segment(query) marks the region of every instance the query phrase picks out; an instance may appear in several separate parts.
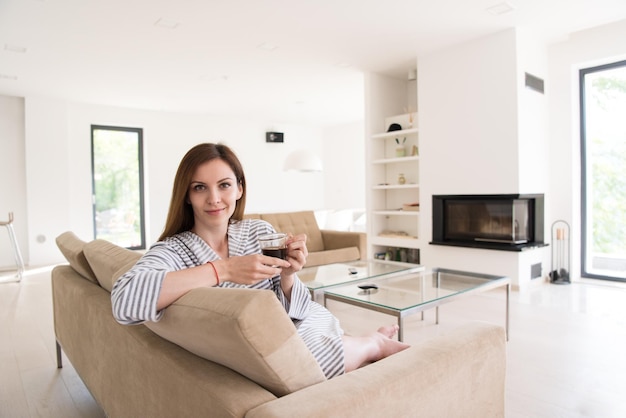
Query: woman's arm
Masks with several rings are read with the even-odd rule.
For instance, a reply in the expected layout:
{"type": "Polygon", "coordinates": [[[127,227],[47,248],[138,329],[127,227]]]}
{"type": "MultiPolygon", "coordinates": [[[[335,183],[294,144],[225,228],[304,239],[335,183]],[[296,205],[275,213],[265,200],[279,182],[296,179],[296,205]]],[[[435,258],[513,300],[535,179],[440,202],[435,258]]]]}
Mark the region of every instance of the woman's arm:
{"type": "Polygon", "coordinates": [[[152,249],[129,271],[118,280],[113,287],[111,296],[114,316],[117,321],[124,324],[134,324],[146,321],[158,321],[162,315],[162,310],[188,292],[196,288],[215,286],[227,281],[244,285],[251,285],[280,274],[282,267],[288,267],[289,263],[283,260],[275,259],[259,254],[231,258],[188,268],[182,262],[176,253],[160,246],[152,249]],[[278,263],[279,267],[274,267],[270,265],[278,263]]]}
{"type": "Polygon", "coordinates": [[[202,287],[211,287],[220,285],[220,278],[217,272],[209,263],[203,265],[176,271],[170,271],[164,276],[156,305],[156,310],[160,311],[168,306],[191,290],[202,287]]]}
{"type": "Polygon", "coordinates": [[[157,307],[157,302],[161,293],[163,283],[166,276],[169,272],[185,268],[180,256],[163,242],[159,242],[154,245],[133,267],[116,281],[112,289],[111,296],[113,314],[116,320],[123,324],[134,324],[146,321],[158,321],[162,314],[157,307]]]}

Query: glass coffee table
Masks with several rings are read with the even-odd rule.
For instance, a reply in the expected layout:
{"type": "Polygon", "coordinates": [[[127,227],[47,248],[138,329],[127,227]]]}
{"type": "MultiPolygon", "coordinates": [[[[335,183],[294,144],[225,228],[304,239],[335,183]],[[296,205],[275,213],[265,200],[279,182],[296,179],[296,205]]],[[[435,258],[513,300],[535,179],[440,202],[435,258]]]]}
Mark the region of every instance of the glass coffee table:
{"type": "Polygon", "coordinates": [[[359,260],[352,262],[331,264],[312,267],[306,267],[297,273],[301,281],[308,287],[313,299],[319,303],[324,303],[323,298],[324,292],[332,287],[361,281],[370,280],[381,276],[390,277],[400,274],[404,274],[424,270],[423,266],[417,264],[379,260],[359,260]]]}
{"type": "Polygon", "coordinates": [[[397,317],[399,327],[398,336],[399,341],[403,341],[403,323],[405,317],[434,307],[436,311],[436,323],[439,324],[439,306],[459,299],[466,296],[500,287],[505,287],[506,293],[506,311],[505,326],[507,342],[509,333],[509,315],[510,279],[507,277],[439,268],[435,268],[388,277],[379,277],[363,283],[355,283],[331,288],[324,291],[324,306],[327,300],[333,300],[391,315],[397,317]],[[373,284],[377,288],[363,289],[357,286],[364,284],[373,284]]]}

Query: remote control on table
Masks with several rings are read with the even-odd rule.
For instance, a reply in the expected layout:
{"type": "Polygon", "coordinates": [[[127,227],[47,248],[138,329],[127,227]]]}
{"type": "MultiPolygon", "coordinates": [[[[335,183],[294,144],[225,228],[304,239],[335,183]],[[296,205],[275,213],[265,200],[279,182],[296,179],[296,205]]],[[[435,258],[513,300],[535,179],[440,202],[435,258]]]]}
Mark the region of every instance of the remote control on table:
{"type": "Polygon", "coordinates": [[[357,286],[360,287],[358,288],[365,290],[378,289],[378,286],[375,284],[362,284],[357,286]]]}

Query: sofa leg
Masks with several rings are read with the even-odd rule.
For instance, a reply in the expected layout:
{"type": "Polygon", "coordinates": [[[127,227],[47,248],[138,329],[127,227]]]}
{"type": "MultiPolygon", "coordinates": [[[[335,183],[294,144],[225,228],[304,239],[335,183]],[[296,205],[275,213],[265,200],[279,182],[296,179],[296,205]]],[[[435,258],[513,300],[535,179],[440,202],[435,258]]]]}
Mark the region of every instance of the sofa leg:
{"type": "Polygon", "coordinates": [[[56,345],[56,350],[57,364],[57,368],[61,368],[63,367],[62,362],[62,350],[60,345],[57,340],[56,345]]]}

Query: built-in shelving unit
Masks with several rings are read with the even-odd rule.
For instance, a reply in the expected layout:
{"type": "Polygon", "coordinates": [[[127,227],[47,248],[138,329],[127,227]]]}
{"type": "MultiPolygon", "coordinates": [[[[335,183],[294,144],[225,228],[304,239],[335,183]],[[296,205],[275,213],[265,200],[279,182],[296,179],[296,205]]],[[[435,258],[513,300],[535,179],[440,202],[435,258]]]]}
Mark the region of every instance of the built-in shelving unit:
{"type": "Polygon", "coordinates": [[[368,139],[368,182],[367,186],[368,200],[368,242],[372,257],[385,257],[397,260],[419,263],[419,248],[418,244],[419,232],[419,130],[412,126],[417,114],[415,113],[396,115],[385,115],[377,125],[389,129],[391,124],[401,125],[401,130],[396,130],[372,133],[368,139]]]}

